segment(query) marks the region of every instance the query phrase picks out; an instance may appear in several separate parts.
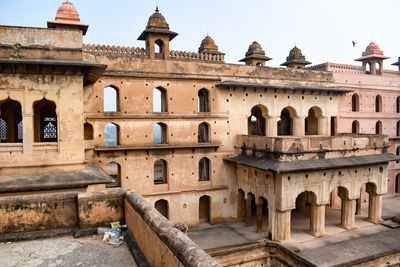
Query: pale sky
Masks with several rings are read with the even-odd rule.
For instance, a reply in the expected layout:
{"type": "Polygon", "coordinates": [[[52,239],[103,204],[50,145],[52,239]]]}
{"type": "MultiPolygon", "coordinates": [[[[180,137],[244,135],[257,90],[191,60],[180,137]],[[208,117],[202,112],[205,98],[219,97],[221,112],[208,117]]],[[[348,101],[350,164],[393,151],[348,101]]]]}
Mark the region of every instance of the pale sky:
{"type": "MultiPolygon", "coordinates": [[[[200,1],[166,0],[71,0],[79,12],[81,21],[90,25],[88,32],[84,39],[84,43],[144,47],[144,42],[136,40],[146,26],[148,17],[153,13],[157,2],[161,13],[166,17],[171,30],[180,34],[169,44],[171,50],[197,51],[202,39],[209,33],[219,47],[220,51],[226,53],[226,62],[237,64],[253,41],[258,41],[272,61],[266,62],[268,66],[278,66],[285,61],[290,49],[296,44],[303,52],[307,60],[315,64],[330,62],[361,65],[353,59],[360,57],[366,46],[372,41],[376,42],[387,56],[392,57],[384,62],[384,69],[397,69],[392,64],[400,55],[400,45],[399,22],[400,0],[246,0],[204,0],[200,1]],[[351,41],[356,41],[357,45],[353,47],[351,41]]],[[[54,19],[57,9],[63,1],[55,0],[0,0],[0,25],[9,25],[46,27],[46,21],[54,19]]]]}

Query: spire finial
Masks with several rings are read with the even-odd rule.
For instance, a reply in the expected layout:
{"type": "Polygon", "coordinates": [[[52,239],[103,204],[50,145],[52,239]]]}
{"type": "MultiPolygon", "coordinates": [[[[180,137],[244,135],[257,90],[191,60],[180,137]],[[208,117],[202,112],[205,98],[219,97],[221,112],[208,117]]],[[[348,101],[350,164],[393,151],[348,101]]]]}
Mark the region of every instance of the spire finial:
{"type": "Polygon", "coordinates": [[[158,3],[156,6],[155,12],[158,13],[159,13],[158,3]]]}

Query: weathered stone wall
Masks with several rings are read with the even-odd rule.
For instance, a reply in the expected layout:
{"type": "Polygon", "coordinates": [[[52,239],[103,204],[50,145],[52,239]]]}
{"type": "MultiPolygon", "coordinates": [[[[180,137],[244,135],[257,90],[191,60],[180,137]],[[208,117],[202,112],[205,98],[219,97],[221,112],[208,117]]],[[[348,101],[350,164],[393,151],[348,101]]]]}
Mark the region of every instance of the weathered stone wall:
{"type": "Polygon", "coordinates": [[[125,190],[117,189],[112,190],[97,192],[80,193],[77,197],[78,204],[78,208],[79,228],[91,228],[101,226],[110,226],[109,223],[115,221],[120,221],[122,224],[124,221],[124,202],[125,190]]]}
{"type": "Polygon", "coordinates": [[[21,232],[42,230],[62,228],[71,228],[76,226],[78,221],[77,210],[77,205],[76,198],[78,193],[74,192],[70,192],[66,193],[52,193],[40,195],[11,196],[9,197],[0,197],[1,216],[0,217],[0,234],[17,232],[21,232]]]}
{"type": "Polygon", "coordinates": [[[125,204],[125,212],[126,222],[130,231],[149,262],[153,266],[205,266],[209,267],[216,266],[220,266],[206,253],[201,249],[183,233],[172,225],[172,223],[166,219],[158,212],[143,198],[135,192],[131,191],[126,193],[125,204]]]}

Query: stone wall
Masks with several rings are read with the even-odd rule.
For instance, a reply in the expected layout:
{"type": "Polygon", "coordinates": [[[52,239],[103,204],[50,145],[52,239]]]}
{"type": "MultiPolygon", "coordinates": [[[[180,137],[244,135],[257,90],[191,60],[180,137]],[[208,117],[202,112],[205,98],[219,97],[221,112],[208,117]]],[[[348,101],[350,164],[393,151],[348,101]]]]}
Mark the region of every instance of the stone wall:
{"type": "Polygon", "coordinates": [[[216,262],[206,253],[178,229],[174,227],[172,223],[166,219],[158,212],[144,199],[140,195],[130,190],[126,195],[125,202],[125,216],[129,231],[130,231],[149,262],[153,266],[204,266],[211,267],[220,265],[216,262]]]}

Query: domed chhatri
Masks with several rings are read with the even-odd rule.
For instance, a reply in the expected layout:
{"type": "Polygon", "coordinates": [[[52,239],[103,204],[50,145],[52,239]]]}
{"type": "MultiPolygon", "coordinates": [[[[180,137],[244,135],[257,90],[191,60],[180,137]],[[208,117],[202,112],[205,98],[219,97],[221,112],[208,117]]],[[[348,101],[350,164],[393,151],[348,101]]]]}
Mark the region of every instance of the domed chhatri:
{"type": "Polygon", "coordinates": [[[216,45],[214,40],[208,35],[202,40],[202,41],[198,50],[200,52],[198,53],[211,52],[219,52],[218,50],[218,46],[216,45]]]}
{"type": "Polygon", "coordinates": [[[376,55],[380,55],[383,56],[383,52],[376,43],[372,42],[366,47],[365,53],[364,51],[362,54],[362,56],[376,55]]]}
{"type": "Polygon", "coordinates": [[[80,22],[80,18],[78,12],[71,2],[67,1],[62,3],[62,5],[58,8],[55,19],[54,21],[49,21],[47,22],[48,28],[69,28],[73,29],[73,28],[81,30],[84,36],[86,34],[88,27],[88,25],[80,22]]]}
{"type": "Polygon", "coordinates": [[[138,38],[138,40],[146,40],[147,36],[150,34],[157,34],[167,36],[169,37],[169,40],[171,40],[178,35],[176,32],[173,32],[169,30],[169,25],[166,20],[164,16],[160,13],[158,6],[157,6],[154,13],[149,17],[148,22],[146,28],[138,38]]]}
{"type": "Polygon", "coordinates": [[[362,66],[365,71],[367,74],[380,75],[382,74],[383,66],[383,60],[388,59],[391,57],[386,57],[383,52],[377,44],[373,42],[371,42],[366,48],[364,52],[362,52],[362,57],[360,58],[355,59],[355,61],[359,61],[362,62],[362,66]]]}
{"type": "Polygon", "coordinates": [[[70,21],[80,21],[79,15],[76,9],[71,2],[67,1],[66,1],[59,7],[57,11],[55,20],[57,21],[61,20],[70,21]]]}
{"type": "Polygon", "coordinates": [[[166,20],[164,16],[159,12],[158,6],[157,6],[154,13],[149,17],[148,22],[146,29],[157,28],[169,29],[169,25],[166,20]]]}
{"type": "Polygon", "coordinates": [[[289,55],[290,56],[298,55],[302,56],[302,51],[296,46],[295,46],[290,50],[289,55]]]}
{"type": "Polygon", "coordinates": [[[244,58],[238,61],[243,62],[247,65],[265,66],[265,62],[271,60],[272,58],[265,56],[265,51],[263,51],[261,46],[258,42],[254,41],[249,47],[248,50],[245,55],[245,58],[244,58]]]}
{"type": "Polygon", "coordinates": [[[302,53],[302,51],[296,46],[295,46],[290,50],[289,55],[286,59],[286,62],[282,63],[281,66],[285,66],[289,68],[304,69],[306,65],[308,65],[312,63],[308,61],[307,61],[302,53]]]}

